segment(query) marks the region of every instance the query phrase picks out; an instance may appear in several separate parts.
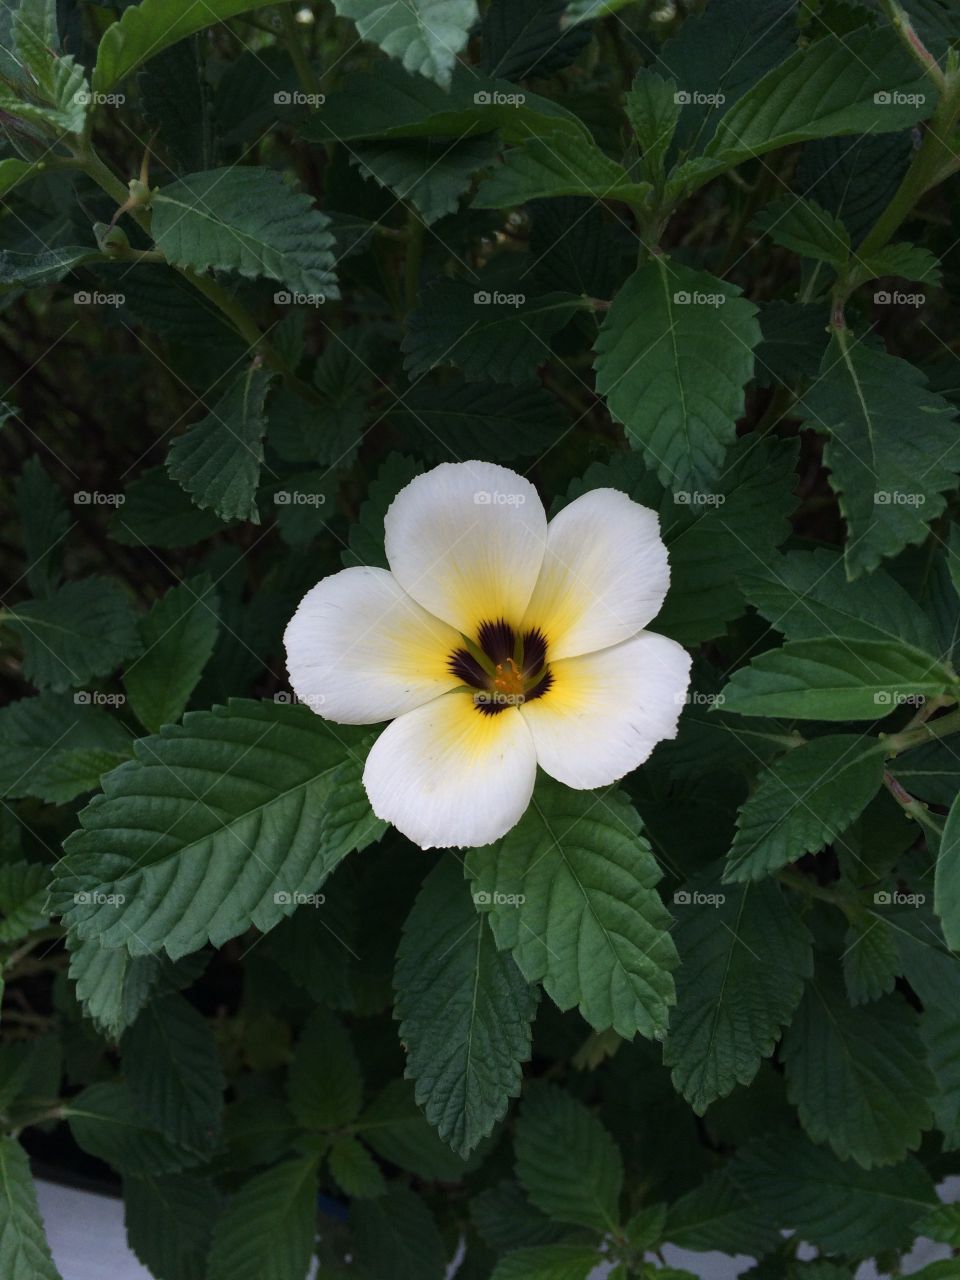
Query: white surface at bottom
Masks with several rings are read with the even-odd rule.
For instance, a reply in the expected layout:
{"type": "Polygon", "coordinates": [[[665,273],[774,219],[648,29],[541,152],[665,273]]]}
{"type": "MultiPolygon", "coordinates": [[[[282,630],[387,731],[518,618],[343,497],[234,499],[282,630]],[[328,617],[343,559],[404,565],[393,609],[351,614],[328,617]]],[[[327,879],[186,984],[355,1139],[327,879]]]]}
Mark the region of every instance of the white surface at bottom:
{"type": "MultiPolygon", "coordinates": [[[[123,1206],[121,1200],[42,1181],[37,1181],[38,1199],[52,1253],[63,1280],[103,1280],[106,1274],[113,1280],[154,1280],[127,1247],[123,1216],[123,1206]]],[[[718,1253],[691,1253],[667,1245],[663,1253],[670,1265],[686,1269],[703,1280],[734,1280],[751,1265],[751,1260],[742,1256],[734,1258],[718,1253]]],[[[950,1256],[950,1248],[921,1240],[905,1264],[904,1273],[909,1274],[936,1259],[950,1256]]],[[[960,1199],[960,1178],[951,1178],[940,1189],[941,1196],[948,1201],[960,1199]]],[[[857,1280],[877,1280],[879,1274],[868,1262],[857,1271],[857,1280]]],[[[601,1268],[594,1274],[598,1280],[607,1273],[608,1268],[601,1268]]]]}

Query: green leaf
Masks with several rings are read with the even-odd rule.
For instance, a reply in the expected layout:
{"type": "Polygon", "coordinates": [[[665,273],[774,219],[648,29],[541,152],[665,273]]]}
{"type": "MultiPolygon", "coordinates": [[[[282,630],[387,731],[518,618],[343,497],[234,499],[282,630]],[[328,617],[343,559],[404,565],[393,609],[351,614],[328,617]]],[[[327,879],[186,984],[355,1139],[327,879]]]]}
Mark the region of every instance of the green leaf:
{"type": "Polygon", "coordinates": [[[951,950],[960,951],[960,802],[955,798],[950,808],[943,830],[936,864],[934,896],[934,908],[941,921],[944,937],[951,950]]]}
{"type": "Polygon", "coordinates": [[[938,259],[927,249],[907,243],[892,243],[865,257],[857,255],[856,265],[851,275],[851,283],[856,285],[879,276],[896,276],[934,285],[940,285],[942,275],[938,259]]]}
{"type": "Polygon", "coordinates": [[[441,385],[417,384],[388,413],[389,420],[400,433],[405,445],[429,460],[451,461],[466,458],[502,462],[521,457],[540,456],[563,435],[568,423],[556,400],[540,386],[532,384],[510,389],[494,383],[455,381],[441,385]]]}
{"type": "Polygon", "coordinates": [[[570,1228],[552,1221],[526,1199],[522,1188],[513,1178],[505,1178],[473,1197],[470,1203],[471,1219],[483,1241],[497,1253],[538,1245],[555,1243],[569,1236],[570,1228]]]}
{"type": "Polygon", "coordinates": [[[804,1128],[815,1143],[828,1142],[841,1160],[851,1158],[865,1168],[896,1163],[919,1145],[921,1134],[933,1122],[928,1101],[935,1084],[925,1064],[917,1014],[898,994],[851,1009],[838,972],[819,974],[807,991],[794,1022],[784,1037],[783,1051],[789,1099],[796,1105],[804,1128]]]}
{"type": "Polygon", "coordinates": [[[734,443],[736,422],[745,409],[743,387],[753,374],[753,349],[761,339],[756,307],[742,298],[738,287],[660,256],[633,273],[617,294],[605,318],[596,343],[597,392],[605,396],[612,416],[625,426],[628,437],[667,488],[677,491],[710,487],[720,477],[725,451],[734,443]]]}
{"type": "Polygon", "coordinates": [[[0,250],[0,286],[14,286],[24,289],[57,283],[77,267],[92,262],[99,262],[105,260],[98,249],[82,246],[65,246],[38,251],[0,250]]]}
{"type": "Polygon", "coordinates": [[[516,1172],[531,1202],[553,1220],[582,1226],[605,1233],[620,1223],[619,1200],[623,1182],[623,1168],[620,1152],[606,1129],[583,1104],[558,1087],[538,1082],[530,1087],[521,1106],[515,1134],[516,1172]]]}
{"type": "Polygon", "coordinates": [[[759,775],[757,786],[739,812],[736,835],[723,877],[726,882],[757,880],[776,871],[804,855],[829,844],[859,816],[881,785],[884,765],[884,746],[876,739],[855,735],[834,735],[814,739],[781,757],[759,775]]]}
{"type": "Polygon", "coordinates": [[[431,139],[358,144],[352,149],[351,162],[357,164],[365,177],[370,177],[416,209],[427,226],[457,210],[461,196],[469,189],[475,173],[491,164],[499,150],[490,135],[476,138],[455,141],[431,139]]]}
{"type": "Polygon", "coordinates": [[[145,1119],[138,1104],[124,1084],[99,1083],[90,1086],[63,1107],[76,1144],[89,1154],[105,1161],[121,1173],[137,1176],[175,1172],[197,1161],[196,1155],[177,1146],[145,1119]]]}
{"type": "Polygon", "coordinates": [[[316,891],[334,866],[354,848],[363,848],[384,830],[370,812],[360,778],[363,758],[362,731],[330,725],[304,707],[234,699],[228,706],[188,714],[181,726],[166,726],[162,734],[136,743],[135,758],[104,778],[104,791],[81,813],[81,829],[69,837],[55,887],[65,919],[81,939],[97,936],[105,947],[126,947],[131,955],[147,955],[162,947],[175,959],[201,948],[209,938],[216,946],[253,925],[264,932],[290,914],[299,894],[316,891]]]}
{"type": "Polygon", "coordinates": [[[41,688],[61,690],[84,685],[96,677],[106,675],[138,651],[137,619],[126,591],[112,578],[93,575],[64,585],[47,598],[10,606],[4,611],[3,623],[21,638],[24,650],[23,671],[25,678],[41,688]]]}
{"type": "Polygon", "coordinates": [[[468,1164],[443,1141],[425,1118],[416,1102],[413,1082],[397,1078],[391,1082],[366,1109],[357,1121],[354,1130],[381,1158],[423,1179],[449,1181],[458,1181],[473,1163],[468,1164]]]}
{"type": "Polygon", "coordinates": [[[700,1184],[670,1206],[662,1238],[682,1248],[700,1251],[720,1249],[733,1254],[743,1249],[758,1254],[767,1252],[779,1238],[776,1227],[738,1188],[726,1169],[713,1172],[700,1184]]]}
{"type": "Polygon", "coordinates": [[[119,20],[108,27],[99,45],[93,77],[93,86],[97,91],[106,92],[149,58],[156,56],[171,45],[206,27],[242,13],[264,8],[268,0],[204,0],[203,4],[184,4],[182,0],[140,0],[139,4],[126,8],[119,20]]]}
{"type": "Polygon", "coordinates": [[[895,936],[882,920],[866,915],[853,917],[845,935],[842,962],[847,994],[852,1005],[865,1004],[891,992],[900,971],[900,964],[895,936]]]}
{"type": "Polygon", "coordinates": [[[214,1221],[220,1208],[220,1198],[212,1183],[188,1173],[125,1179],[123,1186],[126,1231],[129,1245],[140,1261],[160,1280],[206,1280],[206,1261],[214,1221]]]}
{"type": "Polygon", "coordinates": [[[339,298],[334,272],[333,239],[326,216],[315,209],[312,196],[294,191],[274,169],[238,166],[192,174],[163,188],[153,196],[151,230],[158,247],[172,264],[200,272],[209,270],[234,271],[247,278],[265,278],[276,281],[294,293],[329,299],[339,298]]]}
{"type": "Polygon", "coordinates": [[[217,598],[208,575],[202,575],[169,590],[139,623],[143,653],[124,673],[124,684],[132,709],[147,729],[157,733],[163,724],[179,720],[213,650],[218,633],[217,598]]]}
{"type": "Polygon", "coordinates": [[[443,858],[426,878],[406,923],[397,955],[395,1016],[400,1022],[399,1035],[407,1051],[405,1075],[416,1081],[416,1096],[429,1121],[460,1155],[466,1156],[506,1114],[509,1098],[520,1095],[521,1063],[531,1055],[531,1024],[537,1005],[537,991],[525,982],[511,955],[497,952],[488,917],[478,916],[457,862],[443,858]]]}
{"type": "Polygon", "coordinates": [[[61,804],[97,787],[100,776],[130,756],[132,749],[131,735],[121,722],[101,707],[91,704],[95,694],[85,692],[71,697],[47,691],[35,697],[21,699],[0,710],[0,794],[14,799],[33,795],[50,803],[61,804]]]}
{"type": "Polygon", "coordinates": [[[805,195],[839,218],[848,229],[855,244],[861,241],[890,202],[910,161],[914,149],[910,131],[887,134],[865,134],[856,138],[825,138],[808,143],[801,152],[796,171],[796,185],[805,195]]]}
{"type": "Polygon", "coordinates": [[[31,594],[35,597],[45,597],[53,593],[61,579],[62,543],[71,526],[71,520],[59,488],[50,478],[36,454],[26,461],[16,485],[16,494],[27,564],[26,578],[31,594]]]}
{"type": "Polygon", "coordinates": [[[263,440],[267,425],[264,407],[273,374],[251,366],[249,370],[235,379],[217,403],[212,413],[193,425],[171,444],[167,458],[167,470],[200,508],[212,508],[222,520],[243,519],[258,524],[260,517],[255,499],[263,460],[263,440]]]}
{"type": "Polygon", "coordinates": [[[353,1138],[346,1138],[332,1145],[329,1155],[329,1168],[332,1176],[344,1194],[351,1199],[374,1197],[384,1194],[387,1185],[377,1163],[362,1144],[353,1138]]]}
{"type": "Polygon", "coordinates": [[[464,49],[471,29],[479,18],[476,0],[405,0],[399,4],[384,0],[334,0],[334,7],[339,16],[353,20],[362,39],[375,43],[390,57],[399,59],[406,71],[418,73],[442,86],[449,85],[457,54],[464,49]]]}
{"type": "Polygon", "coordinates": [[[588,1280],[602,1260],[596,1249],[579,1245],[554,1244],[518,1250],[502,1257],[489,1280],[588,1280]]]}
{"type": "Polygon", "coordinates": [[[162,466],[147,470],[130,484],[124,496],[125,500],[111,519],[109,533],[113,540],[126,546],[171,547],[188,546],[222,530],[226,527],[213,511],[198,508],[182,487],[171,478],[162,466]]]}
{"type": "Polygon", "coordinates": [[[929,522],[942,513],[946,506],[945,491],[955,488],[960,461],[960,440],[956,427],[956,409],[943,398],[927,389],[925,376],[916,367],[862,342],[851,344],[845,330],[835,334],[824,357],[819,378],[803,398],[799,409],[811,428],[828,437],[823,456],[848,529],[845,557],[848,576],[852,579],[927,536],[929,522]]]}
{"type": "Polygon", "coordinates": [[[70,958],[69,974],[76,984],[76,996],[85,1013],[105,1036],[115,1040],[134,1022],[162,979],[163,973],[163,959],[152,955],[133,957],[125,950],[111,950],[101,947],[96,938],[83,942],[69,936],[70,958]]]}
{"type": "Polygon", "coordinates": [[[949,807],[960,791],[960,758],[949,743],[932,741],[889,761],[889,770],[902,784],[909,793],[926,801],[949,807]]]}
{"type": "Polygon", "coordinates": [[[956,1151],[960,1146],[960,1026],[953,1010],[930,1004],[925,1008],[920,1019],[920,1030],[926,1053],[926,1060],[936,1082],[936,1089],[931,1099],[936,1125],[944,1137],[944,1151],[956,1151]]]}
{"type": "Polygon", "coordinates": [[[356,1200],[351,1205],[349,1218],[356,1256],[362,1274],[372,1280],[387,1276],[392,1280],[443,1280],[447,1267],[446,1248],[431,1212],[421,1197],[404,1184],[394,1181],[389,1184],[386,1194],[377,1198],[356,1200]]]}
{"type": "Polygon", "coordinates": [[[404,368],[413,381],[435,367],[451,364],[460,368],[469,381],[521,384],[532,382],[536,368],[551,357],[549,339],[583,308],[582,300],[570,294],[556,293],[535,296],[477,287],[475,282],[441,278],[422,293],[418,307],[407,318],[407,332],[402,345],[405,356],[404,368]]]}
{"type": "Polygon", "coordinates": [[[45,1236],[28,1159],[22,1148],[14,1138],[3,1134],[0,1138],[0,1184],[2,1191],[0,1198],[0,1268],[5,1280],[60,1280],[60,1274],[53,1261],[45,1236]]]}
{"type": "Polygon", "coordinates": [[[0,158],[0,196],[5,196],[24,180],[38,171],[37,166],[30,162],[16,158],[0,158]]]}
{"type": "Polygon", "coordinates": [[[360,1069],[350,1038],[337,1019],[325,1009],[317,1009],[312,1014],[301,1032],[290,1068],[288,1090],[290,1106],[300,1124],[307,1129],[334,1129],[350,1125],[357,1117],[362,1106],[363,1085],[360,1069]]]}
{"type": "Polygon", "coordinates": [[[628,1040],[638,1031],[649,1037],[665,1030],[669,1007],[676,999],[670,970],[676,966],[676,953],[669,931],[670,919],[655,888],[662,873],[641,830],[641,820],[623,792],[577,792],[543,778],[525,816],[498,844],[469,851],[466,864],[480,911],[488,912],[498,947],[510,948],[527,981],[539,982],[562,1011],[578,1006],[584,1018],[599,1032],[611,1027],[628,1040]]]}
{"type": "Polygon", "coordinates": [[[46,923],[50,914],[46,909],[50,871],[44,864],[21,862],[0,863],[0,942],[4,943],[18,940],[46,923]]]}
{"type": "Polygon", "coordinates": [[[83,66],[77,65],[72,56],[61,56],[57,25],[56,6],[48,0],[22,0],[12,16],[12,35],[21,70],[28,76],[14,82],[14,93],[0,95],[3,109],[14,115],[61,133],[80,133],[83,129],[90,98],[83,66]],[[38,107],[22,99],[36,99],[50,105],[38,107]]]}
{"type": "Polygon", "coordinates": [[[807,257],[832,264],[839,269],[846,263],[850,253],[850,237],[840,221],[814,202],[788,194],[779,198],[766,207],[754,220],[754,228],[769,235],[774,242],[807,257]]]}
{"type": "Polygon", "coordinates": [[[664,159],[669,149],[680,118],[682,108],[675,78],[665,79],[652,69],[644,67],[639,70],[624,100],[624,109],[644,160],[646,174],[654,179],[662,175],[664,159]]]}
{"type": "Polygon", "coordinates": [[[351,526],[349,533],[349,548],[340,553],[344,566],[367,565],[388,568],[384,547],[384,519],[388,508],[399,491],[424,470],[423,463],[413,458],[392,452],[380,465],[375,478],[369,485],[366,498],[360,508],[358,521],[351,526]]]}
{"type": "Polygon", "coordinates": [[[596,200],[619,200],[634,205],[643,205],[652,189],[648,183],[633,183],[623,166],[607,157],[595,144],[580,136],[557,134],[546,140],[533,138],[506,153],[503,163],[480,187],[473,203],[476,208],[500,209],[522,204],[534,199],[564,196],[587,197],[596,200]]]}
{"type": "Polygon", "coordinates": [[[957,679],[934,659],[910,645],[891,641],[856,640],[841,637],[795,641],[757,656],[750,665],[736,672],[724,690],[724,709],[739,714],[837,721],[881,719],[895,706],[914,697],[932,698],[954,686],[957,679]]]}
{"type": "Polygon", "coordinates": [[[564,21],[567,8],[566,0],[492,0],[483,21],[482,34],[482,67],[487,74],[519,82],[531,76],[546,77],[568,66],[589,43],[592,33],[588,26],[569,27],[564,21]]]}
{"type": "Polygon", "coordinates": [[[273,1166],[244,1183],[216,1222],[210,1253],[207,1280],[303,1280],[309,1269],[314,1249],[316,1210],[316,1165],[313,1159],[292,1159],[273,1166]]]}
{"type": "Polygon", "coordinates": [[[736,1155],[731,1172],[744,1192],[771,1224],[783,1229],[795,1228],[802,1239],[823,1249],[862,1258],[886,1248],[908,1248],[915,1239],[917,1218],[936,1202],[936,1193],[928,1172],[912,1158],[894,1167],[865,1170],[853,1162],[841,1162],[828,1149],[817,1147],[795,1133],[782,1133],[750,1143],[736,1155]]]}
{"type": "Polygon", "coordinates": [[[210,1155],[218,1137],[225,1084],[212,1025],[177,993],[149,1003],[123,1038],[121,1049],[125,1080],[130,1093],[145,1117],[176,1145],[210,1155]]]}
{"type": "Polygon", "coordinates": [[[937,641],[929,620],[903,586],[881,569],[850,582],[846,581],[842,554],[826,548],[817,548],[811,551],[791,551],[786,554],[766,557],[762,564],[752,557],[752,564],[736,574],[746,599],[789,641],[839,635],[853,640],[902,641],[932,653],[937,651],[937,641]]]}
{"type": "Polygon", "coordinates": [[[813,973],[811,936],[776,884],[768,883],[716,892],[715,882],[697,879],[673,896],[678,920],[675,938],[681,961],[677,982],[677,1001],[664,1051],[664,1064],[671,1067],[674,1085],[700,1115],[718,1098],[728,1095],[736,1084],[750,1084],[762,1061],[772,1053],[782,1027],[789,1021],[802,996],[804,983],[813,973]]]}
{"type": "Polygon", "coordinates": [[[517,101],[517,87],[509,81],[479,77],[473,67],[456,67],[448,90],[390,63],[378,65],[375,73],[357,72],[346,78],[343,87],[328,95],[322,111],[315,112],[301,129],[301,136],[316,142],[346,142],[403,138],[459,138],[497,131],[506,143],[522,143],[532,136],[542,137],[562,133],[590,141],[588,131],[575,114],[552,100],[525,92],[523,104],[517,101]]]}
{"type": "Polygon", "coordinates": [[[781,300],[760,303],[759,318],[764,339],[755,351],[756,381],[759,387],[776,387],[782,384],[790,386],[801,382],[805,384],[816,376],[827,344],[827,307],[822,303],[793,303],[781,300]]]}
{"type": "Polygon", "coordinates": [[[912,125],[932,112],[936,100],[922,71],[911,61],[891,28],[864,28],[842,37],[827,35],[799,51],[764,76],[721,117],[715,134],[705,148],[705,157],[714,162],[712,169],[700,169],[693,181],[698,186],[724,170],[783,146],[814,138],[899,131],[912,125]]]}
{"type": "Polygon", "coordinates": [[[918,1228],[919,1235],[956,1247],[960,1246],[960,1204],[950,1203],[940,1205],[919,1221],[918,1228]]]}

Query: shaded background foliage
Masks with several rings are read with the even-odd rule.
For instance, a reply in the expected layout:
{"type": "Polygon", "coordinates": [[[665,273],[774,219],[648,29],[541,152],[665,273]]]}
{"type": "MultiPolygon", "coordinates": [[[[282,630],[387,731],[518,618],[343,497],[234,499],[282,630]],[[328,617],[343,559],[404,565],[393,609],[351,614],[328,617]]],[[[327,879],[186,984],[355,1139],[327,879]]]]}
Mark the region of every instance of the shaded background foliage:
{"type": "Polygon", "coordinates": [[[671,1275],[671,1247],[750,1254],[752,1275],[842,1280],[867,1256],[891,1272],[918,1233],[960,1247],[960,1216],[934,1190],[958,1165],[960,1089],[957,672],[955,223],[960,19],[952,0],[710,0],[705,5],[549,0],[346,0],[304,5],[6,1],[0,8],[0,297],[5,590],[0,626],[5,707],[0,713],[0,936],[5,984],[0,1051],[0,1273],[15,1280],[56,1277],[36,1210],[29,1165],[122,1186],[131,1245],[158,1280],[300,1280],[316,1251],[322,1276],[439,1280],[453,1258],[466,1280],[581,1280],[604,1254],[619,1276],[671,1275]],[[605,484],[658,509],[672,564],[672,589],[655,627],[695,652],[695,683],[676,738],[615,789],[583,795],[541,779],[535,807],[498,846],[425,855],[372,818],[359,779],[370,733],[327,724],[291,699],[281,633],[303,591],[344,564],[384,564],[382,517],[396,491],[431,464],[487,458],[530,474],[550,509],[605,484]]]}

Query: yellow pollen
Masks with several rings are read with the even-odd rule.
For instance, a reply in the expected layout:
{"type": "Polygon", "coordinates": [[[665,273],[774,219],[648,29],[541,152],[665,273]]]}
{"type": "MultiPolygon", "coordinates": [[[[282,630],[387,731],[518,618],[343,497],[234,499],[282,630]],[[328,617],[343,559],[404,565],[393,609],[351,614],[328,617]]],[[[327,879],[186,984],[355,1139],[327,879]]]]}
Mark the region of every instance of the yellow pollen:
{"type": "Polygon", "coordinates": [[[496,664],[493,684],[496,691],[501,694],[517,696],[524,694],[525,686],[523,672],[513,658],[509,658],[504,661],[496,664]]]}

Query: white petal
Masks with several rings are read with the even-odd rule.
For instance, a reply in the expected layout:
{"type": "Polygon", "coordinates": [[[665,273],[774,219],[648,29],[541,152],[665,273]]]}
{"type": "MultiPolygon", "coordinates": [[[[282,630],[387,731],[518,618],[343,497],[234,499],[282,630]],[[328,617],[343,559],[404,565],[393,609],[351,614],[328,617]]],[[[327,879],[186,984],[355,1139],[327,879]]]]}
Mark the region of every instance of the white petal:
{"type": "Polygon", "coordinates": [[[522,706],[521,713],[533,735],[538,763],[551,776],[575,789],[590,789],[614,782],[644,762],[660,740],[674,738],[689,682],[691,658],[678,643],[654,633],[645,632],[618,645],[598,652],[550,663],[554,681],[545,695],[522,706]]]}
{"type": "Polygon", "coordinates": [[[595,489],[572,502],[550,522],[543,565],[523,626],[539,628],[547,638],[549,658],[565,658],[602,649],[635,635],[659,613],[669,584],[669,568],[666,548],[660,536],[658,515],[615,489],[595,489]]]}
{"type": "Polygon", "coordinates": [[[462,683],[446,668],[450,653],[463,644],[458,633],[420,607],[404,591],[387,570],[370,567],[351,567],[324,579],[304,596],[284,635],[290,684],[300,699],[329,720],[355,724],[376,723],[410,711],[462,683]]]}
{"type": "Polygon", "coordinates": [[[475,461],[440,465],[413,480],[396,496],[385,517],[386,555],[392,571],[405,590],[424,607],[474,639],[481,622],[503,620],[514,626],[520,623],[538,577],[546,539],[546,518],[540,498],[528,480],[505,467],[475,461]]]}
{"type": "Polygon", "coordinates": [[[532,738],[518,710],[511,708],[492,716],[476,710],[471,692],[457,690],[399,718],[386,728],[369,753],[362,779],[376,816],[394,825],[421,848],[482,846],[498,839],[517,823],[530,802],[536,774],[536,759],[532,738]]]}

